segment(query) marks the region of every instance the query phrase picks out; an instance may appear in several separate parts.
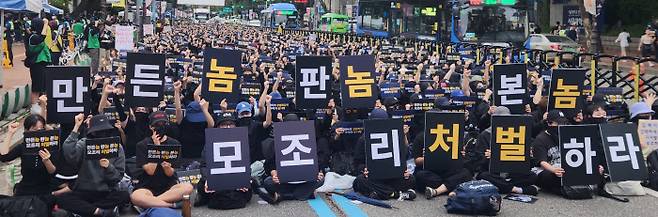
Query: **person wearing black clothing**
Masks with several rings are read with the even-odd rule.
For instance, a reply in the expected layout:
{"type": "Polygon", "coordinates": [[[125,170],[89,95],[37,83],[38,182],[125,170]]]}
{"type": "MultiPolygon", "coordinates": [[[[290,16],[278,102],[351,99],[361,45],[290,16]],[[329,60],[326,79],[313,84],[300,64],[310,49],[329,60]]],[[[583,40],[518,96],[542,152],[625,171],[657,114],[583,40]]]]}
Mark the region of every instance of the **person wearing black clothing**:
{"type": "MultiPolygon", "coordinates": [[[[251,200],[253,193],[251,188],[244,188],[233,190],[212,191],[208,189],[208,185],[205,177],[203,177],[197,186],[197,190],[199,198],[194,204],[195,207],[203,206],[207,205],[211,209],[218,209],[223,210],[244,208],[249,201],[251,200]]],[[[217,116],[217,128],[235,128],[237,119],[233,113],[227,112],[217,116]]]]}
{"type": "MultiPolygon", "coordinates": [[[[538,188],[532,186],[536,181],[537,175],[528,170],[527,173],[496,174],[489,172],[489,166],[491,154],[491,144],[492,128],[490,127],[479,134],[475,149],[469,154],[478,156],[479,161],[475,162],[476,171],[470,171],[474,173],[479,172],[476,178],[488,181],[498,187],[500,193],[512,193],[532,195],[537,195],[538,188]]],[[[503,106],[500,106],[495,108],[493,115],[510,115],[509,109],[503,106]]]]}
{"type": "Polygon", "coordinates": [[[416,168],[414,175],[416,179],[416,189],[420,190],[424,190],[426,198],[429,199],[449,192],[455,189],[461,183],[472,180],[473,175],[465,168],[450,168],[442,172],[426,170],[423,168],[424,164],[424,151],[425,137],[419,135],[414,140],[412,147],[412,154],[415,160],[416,168]]]}
{"type": "Polygon", "coordinates": [[[564,169],[561,168],[561,157],[559,147],[559,143],[558,126],[568,124],[568,122],[563,113],[557,110],[551,110],[547,116],[548,129],[540,133],[533,142],[531,152],[536,165],[536,166],[532,171],[538,175],[537,185],[544,190],[561,195],[561,178],[564,173],[564,169]]]}
{"type": "MultiPolygon", "coordinates": [[[[274,149],[274,140],[268,140],[271,142],[264,143],[263,151],[266,158],[264,165],[265,173],[271,175],[264,179],[262,187],[263,186],[267,192],[267,195],[262,192],[258,192],[260,197],[269,203],[275,204],[283,200],[301,200],[301,201],[315,198],[314,191],[321,186],[322,186],[324,178],[324,173],[320,170],[318,173],[317,180],[308,182],[296,183],[282,183],[280,182],[276,168],[276,163],[274,149]]],[[[293,116],[288,117],[283,121],[299,121],[299,117],[293,116]]],[[[271,97],[268,96],[266,102],[268,109],[268,115],[271,109],[270,107],[271,97]]]]}
{"type": "Polygon", "coordinates": [[[151,138],[146,138],[137,144],[137,149],[136,153],[137,159],[137,167],[143,169],[144,173],[139,177],[135,189],[131,195],[131,200],[134,205],[142,208],[165,207],[177,208],[181,207],[176,203],[182,200],[184,195],[190,195],[193,190],[193,186],[189,183],[178,183],[177,177],[174,173],[175,162],[170,162],[164,161],[161,163],[148,162],[148,145],[152,144],[157,145],[180,145],[180,142],[166,135],[166,126],[169,122],[166,112],[158,111],[152,113],[149,117],[152,134],[151,138]]]}
{"type": "Polygon", "coordinates": [[[84,121],[84,114],[78,114],[75,118],[75,125],[71,133],[62,146],[64,157],[67,163],[72,164],[79,168],[78,175],[78,179],[72,187],[72,192],[65,193],[56,197],[57,201],[61,208],[76,214],[84,216],[93,216],[114,217],[118,216],[118,206],[130,202],[130,196],[128,192],[119,190],[118,185],[119,181],[123,178],[125,169],[125,158],[123,147],[119,145],[118,157],[111,159],[90,160],[85,157],[86,140],[89,138],[104,138],[118,136],[119,132],[115,127],[110,124],[106,115],[97,115],[88,119],[87,137],[79,139],[80,133],[80,128],[84,121]]]}
{"type": "MultiPolygon", "coordinates": [[[[357,176],[353,183],[353,187],[354,191],[375,199],[380,199],[384,200],[393,198],[401,200],[413,200],[417,197],[414,189],[415,185],[415,178],[407,169],[401,178],[397,178],[381,180],[376,180],[368,178],[369,171],[365,165],[366,158],[365,143],[365,139],[362,135],[356,144],[354,156],[354,161],[355,171],[361,171],[361,174],[357,176]]],[[[388,115],[386,111],[382,109],[373,109],[370,115],[369,119],[389,119],[388,115]]],[[[409,133],[409,126],[404,126],[404,145],[408,145],[407,136],[409,133]]]]}
{"type": "Polygon", "coordinates": [[[181,108],[182,108],[181,94],[182,88],[182,83],[179,81],[174,82],[174,102],[176,110],[176,120],[180,132],[185,132],[180,135],[181,144],[183,145],[182,150],[182,157],[189,160],[202,158],[202,151],[205,145],[205,129],[214,127],[214,122],[212,116],[209,112],[209,105],[210,103],[202,99],[198,101],[192,101],[187,104],[184,116],[181,108]]]}
{"type": "MultiPolygon", "coordinates": [[[[51,160],[57,159],[56,155],[52,155],[47,149],[40,150],[37,154],[26,153],[25,144],[22,143],[9,150],[14,135],[19,127],[18,123],[10,124],[5,142],[0,147],[0,162],[8,162],[20,157],[21,161],[21,171],[22,179],[15,187],[14,196],[29,196],[27,195],[38,196],[48,206],[49,210],[55,205],[55,199],[51,194],[58,188],[53,181],[57,163],[51,160]]],[[[39,115],[29,115],[24,122],[24,128],[26,132],[33,131],[38,131],[46,129],[45,119],[39,115]]]]}
{"type": "Polygon", "coordinates": [[[32,95],[32,102],[36,102],[39,96],[46,91],[45,76],[44,74],[46,67],[51,61],[50,52],[45,44],[44,40],[47,33],[47,28],[45,28],[46,23],[44,23],[42,19],[36,18],[31,21],[31,33],[26,40],[26,54],[25,65],[30,68],[31,85],[32,95]]]}

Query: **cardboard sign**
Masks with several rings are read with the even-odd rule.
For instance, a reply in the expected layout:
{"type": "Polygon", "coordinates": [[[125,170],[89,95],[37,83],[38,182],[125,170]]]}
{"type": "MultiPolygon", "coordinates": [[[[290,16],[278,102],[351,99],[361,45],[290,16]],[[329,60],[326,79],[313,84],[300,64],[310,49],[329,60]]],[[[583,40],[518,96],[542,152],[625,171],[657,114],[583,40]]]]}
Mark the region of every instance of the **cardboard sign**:
{"type": "Polygon", "coordinates": [[[553,69],[549,93],[549,111],[555,109],[561,110],[566,113],[573,112],[583,108],[583,97],[582,93],[586,72],[588,70],[582,69],[553,69]]]}
{"type": "Polygon", "coordinates": [[[296,106],[301,109],[312,109],[326,107],[328,102],[331,97],[331,75],[333,67],[332,66],[332,58],[328,56],[298,56],[296,60],[296,86],[295,90],[296,102],[296,106]]]}
{"type": "Polygon", "coordinates": [[[90,71],[89,67],[73,67],[51,66],[46,68],[45,79],[48,101],[47,109],[48,115],[48,123],[69,124],[74,123],[74,117],[80,113],[89,114],[91,101],[89,92],[90,80],[90,71]]]}
{"type": "Polygon", "coordinates": [[[51,153],[55,153],[59,150],[60,146],[60,132],[58,128],[57,130],[29,131],[25,131],[23,139],[25,146],[24,154],[38,154],[39,150],[47,149],[51,153]]]}
{"type": "Polygon", "coordinates": [[[196,186],[202,177],[202,175],[200,169],[193,169],[195,170],[181,171],[176,171],[176,176],[177,176],[180,183],[189,183],[196,187],[196,186]]]}
{"type": "Polygon", "coordinates": [[[120,137],[107,137],[109,138],[87,139],[86,142],[86,156],[85,154],[86,159],[92,160],[107,159],[111,159],[115,158],[119,156],[119,151],[121,142],[120,141],[120,137]]]}
{"type": "Polygon", "coordinates": [[[460,153],[463,148],[464,128],[465,117],[464,113],[444,112],[425,112],[424,150],[424,169],[437,172],[452,170],[463,167],[462,157],[460,153]]]}
{"type": "Polygon", "coordinates": [[[604,150],[611,181],[615,182],[620,181],[634,180],[639,181],[647,179],[648,174],[642,151],[640,147],[640,143],[635,124],[630,124],[621,123],[619,124],[605,124],[599,125],[601,133],[601,139],[603,142],[603,150],[604,150]]]}
{"type": "Polygon", "coordinates": [[[242,69],[241,62],[242,52],[237,50],[206,48],[204,53],[202,94],[208,102],[219,102],[223,99],[225,99],[229,102],[239,102],[242,93],[239,90],[239,78],[242,74],[242,69]]]}
{"type": "Polygon", "coordinates": [[[164,95],[164,88],[165,60],[165,55],[161,54],[128,53],[127,66],[126,72],[127,78],[125,90],[126,104],[127,107],[157,107],[163,99],[164,95]]]}
{"type": "Polygon", "coordinates": [[[315,133],[314,121],[290,121],[288,122],[280,122],[274,123],[274,136],[276,167],[279,178],[283,183],[305,181],[316,181],[319,170],[318,168],[317,147],[315,133]]]}
{"type": "Polygon", "coordinates": [[[364,136],[365,143],[366,165],[369,172],[368,177],[372,179],[384,179],[401,178],[407,168],[406,163],[407,147],[404,143],[404,135],[402,119],[377,119],[373,120],[364,120],[365,131],[364,136]]]}
{"type": "Polygon", "coordinates": [[[417,112],[413,110],[399,110],[397,111],[393,111],[391,117],[391,118],[396,119],[402,119],[404,124],[410,126],[412,125],[412,121],[414,116],[417,112]]]}
{"type": "Polygon", "coordinates": [[[372,108],[379,94],[379,90],[376,86],[375,77],[374,60],[374,56],[339,56],[340,63],[341,91],[342,106],[346,108],[372,108]]]}
{"type": "Polygon", "coordinates": [[[225,129],[219,128],[207,128],[205,132],[206,137],[205,148],[205,158],[207,165],[204,174],[207,174],[208,188],[216,191],[223,190],[233,190],[250,186],[250,178],[251,174],[248,129],[245,127],[239,127],[237,128],[229,128],[225,129]]]}
{"type": "Polygon", "coordinates": [[[114,28],[116,28],[115,35],[115,49],[119,51],[132,51],[134,48],[134,36],[133,34],[134,30],[132,26],[120,26],[118,25],[114,28]]]}
{"type": "Polygon", "coordinates": [[[525,64],[507,64],[503,65],[494,65],[493,82],[493,105],[498,106],[504,106],[510,109],[511,114],[525,114],[525,106],[528,102],[527,79],[527,72],[525,64]]]}
{"type": "Polygon", "coordinates": [[[601,146],[599,130],[597,125],[575,125],[571,126],[558,126],[559,140],[559,144],[561,155],[561,167],[565,172],[562,181],[562,186],[585,185],[600,184],[601,178],[597,168],[604,154],[599,152],[601,146]]]}
{"type": "Polygon", "coordinates": [[[649,147],[649,150],[654,150],[658,149],[658,120],[639,120],[638,127],[638,132],[640,144],[643,144],[649,147]]]}
{"type": "Polygon", "coordinates": [[[160,145],[149,144],[147,147],[147,161],[150,163],[160,163],[166,161],[173,164],[180,158],[181,152],[181,145],[160,145]]]}
{"type": "Polygon", "coordinates": [[[533,121],[532,116],[512,115],[510,116],[492,116],[491,140],[490,143],[491,157],[489,170],[493,173],[525,173],[529,171],[531,166],[530,155],[530,146],[532,134],[533,121]]]}

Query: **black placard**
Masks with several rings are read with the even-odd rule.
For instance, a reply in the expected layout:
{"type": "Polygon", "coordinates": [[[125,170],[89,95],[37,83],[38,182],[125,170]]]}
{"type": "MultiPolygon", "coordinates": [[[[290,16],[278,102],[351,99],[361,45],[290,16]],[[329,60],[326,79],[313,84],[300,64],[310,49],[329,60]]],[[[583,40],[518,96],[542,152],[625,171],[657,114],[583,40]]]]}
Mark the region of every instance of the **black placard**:
{"type": "Polygon", "coordinates": [[[424,169],[439,172],[452,170],[463,167],[462,157],[460,152],[463,148],[464,128],[465,117],[464,113],[452,112],[425,112],[424,151],[424,169]]]}
{"type": "Polygon", "coordinates": [[[549,110],[557,109],[573,115],[573,112],[583,108],[583,96],[582,92],[586,73],[587,70],[583,69],[553,69],[552,73],[549,97],[549,110]]]}
{"type": "Polygon", "coordinates": [[[328,102],[331,97],[331,87],[332,59],[328,56],[298,56],[296,60],[296,89],[295,87],[296,104],[297,108],[304,109],[313,109],[326,107],[328,102]]]}
{"type": "Polygon", "coordinates": [[[532,134],[533,120],[531,116],[515,115],[507,116],[492,116],[490,151],[491,149],[490,171],[494,173],[514,173],[518,174],[530,171],[531,164],[530,157],[530,145],[532,134]]]}
{"type": "Polygon", "coordinates": [[[205,158],[207,165],[204,172],[207,176],[208,188],[212,190],[233,190],[250,186],[250,178],[251,172],[249,150],[249,142],[248,129],[245,127],[239,127],[237,128],[210,128],[206,129],[205,158]]]}
{"type": "Polygon", "coordinates": [[[160,54],[128,53],[127,67],[126,72],[127,77],[125,90],[126,104],[127,107],[157,107],[164,98],[165,55],[160,54]]]}
{"type": "Polygon", "coordinates": [[[165,161],[173,164],[173,163],[177,162],[180,157],[181,153],[181,145],[160,145],[148,144],[147,147],[147,161],[150,163],[159,163],[165,161]]]}
{"type": "Polygon", "coordinates": [[[55,130],[33,131],[25,131],[23,135],[23,139],[25,147],[24,154],[37,154],[41,149],[47,149],[50,153],[54,153],[60,149],[60,133],[59,128],[55,130]]]}
{"type": "Polygon", "coordinates": [[[339,56],[340,63],[341,91],[341,98],[343,107],[348,108],[372,108],[379,94],[379,89],[376,87],[374,63],[374,56],[339,56]]]}
{"type": "Polygon", "coordinates": [[[366,164],[369,173],[368,177],[374,179],[385,179],[398,178],[402,177],[406,168],[406,160],[407,148],[403,141],[404,137],[403,124],[402,119],[377,119],[373,120],[365,120],[364,123],[365,130],[364,135],[365,144],[366,164]]]}
{"type": "Polygon", "coordinates": [[[525,103],[526,105],[528,100],[527,83],[527,72],[525,64],[507,64],[505,65],[494,65],[493,82],[493,100],[495,106],[504,106],[508,108],[512,114],[525,114],[525,103]]]}
{"type": "Polygon", "coordinates": [[[120,137],[107,137],[109,138],[87,139],[86,142],[86,159],[92,160],[105,159],[112,159],[118,157],[120,148],[120,137]]]}
{"type": "Polygon", "coordinates": [[[621,181],[634,180],[641,181],[647,179],[648,174],[641,148],[637,131],[637,126],[634,124],[627,124],[602,124],[600,127],[606,160],[610,176],[612,182],[621,181]]]}
{"type": "Polygon", "coordinates": [[[229,102],[238,102],[241,96],[241,92],[239,89],[239,79],[242,74],[241,60],[242,52],[237,50],[206,48],[204,51],[203,75],[202,94],[209,102],[219,102],[223,99],[225,99],[229,102]]]}
{"type": "Polygon", "coordinates": [[[561,158],[561,167],[565,172],[562,178],[562,185],[565,186],[600,184],[601,178],[598,169],[599,164],[603,154],[599,152],[601,146],[599,130],[597,125],[575,125],[571,126],[559,126],[558,129],[561,158]]]}
{"type": "Polygon", "coordinates": [[[75,115],[82,113],[89,114],[91,101],[89,92],[90,82],[90,71],[89,67],[75,66],[69,66],[65,67],[61,66],[51,66],[46,68],[45,79],[47,90],[46,92],[48,99],[47,111],[48,115],[48,123],[69,124],[73,123],[75,115]]]}
{"type": "Polygon", "coordinates": [[[276,167],[279,178],[282,182],[313,181],[317,180],[318,168],[317,149],[314,122],[310,121],[290,121],[288,122],[282,122],[274,123],[274,135],[275,147],[276,167]]]}

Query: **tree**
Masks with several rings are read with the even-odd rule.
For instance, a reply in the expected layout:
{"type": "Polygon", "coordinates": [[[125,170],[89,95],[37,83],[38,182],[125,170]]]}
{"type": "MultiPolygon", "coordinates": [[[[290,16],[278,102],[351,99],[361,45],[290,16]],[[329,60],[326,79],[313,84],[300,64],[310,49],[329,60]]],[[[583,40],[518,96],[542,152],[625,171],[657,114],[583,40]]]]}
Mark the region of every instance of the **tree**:
{"type": "Polygon", "coordinates": [[[50,4],[65,11],[65,13],[69,13],[69,5],[70,5],[72,0],[49,0],[50,4]]]}
{"type": "MultiPolygon", "coordinates": [[[[599,32],[594,28],[598,28],[596,22],[596,17],[588,13],[585,8],[584,3],[585,0],[577,0],[583,21],[583,25],[585,30],[586,36],[586,43],[585,48],[591,53],[599,53],[603,52],[601,44],[601,40],[599,32]]],[[[598,0],[593,0],[596,1],[598,0]]]]}

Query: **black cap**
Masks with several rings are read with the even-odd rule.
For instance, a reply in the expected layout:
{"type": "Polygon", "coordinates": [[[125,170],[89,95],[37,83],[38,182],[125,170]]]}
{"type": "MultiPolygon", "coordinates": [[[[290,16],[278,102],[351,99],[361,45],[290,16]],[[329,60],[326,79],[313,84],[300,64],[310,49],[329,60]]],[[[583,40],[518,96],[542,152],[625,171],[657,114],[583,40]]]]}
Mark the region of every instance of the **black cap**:
{"type": "Polygon", "coordinates": [[[168,119],[168,115],[163,111],[158,111],[151,113],[149,116],[149,124],[152,126],[160,122],[165,122],[166,124],[169,120],[168,119]]]}
{"type": "Polygon", "coordinates": [[[230,121],[234,123],[235,123],[237,119],[235,114],[231,112],[227,112],[219,114],[218,113],[217,124],[218,125],[224,122],[230,121]]]}
{"type": "Polygon", "coordinates": [[[550,122],[556,122],[559,124],[564,124],[568,122],[568,120],[565,116],[564,113],[558,110],[551,110],[547,115],[547,121],[550,122]]]}
{"type": "Polygon", "coordinates": [[[107,115],[101,114],[92,117],[89,122],[90,126],[86,133],[90,134],[96,132],[107,130],[114,129],[114,127],[112,123],[110,123],[110,120],[107,115]]]}

